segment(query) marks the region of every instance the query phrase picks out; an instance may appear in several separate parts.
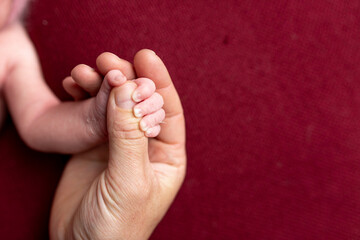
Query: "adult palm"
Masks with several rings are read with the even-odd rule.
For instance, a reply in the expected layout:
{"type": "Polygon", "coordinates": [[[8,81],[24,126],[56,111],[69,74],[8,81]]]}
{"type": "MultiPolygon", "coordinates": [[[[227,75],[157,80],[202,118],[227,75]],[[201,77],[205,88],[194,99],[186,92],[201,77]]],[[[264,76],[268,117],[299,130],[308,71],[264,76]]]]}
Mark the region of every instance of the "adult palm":
{"type": "MultiPolygon", "coordinates": [[[[157,138],[149,139],[138,129],[138,119],[133,116],[129,102],[135,83],[129,82],[120,87],[113,89],[108,99],[107,119],[109,140],[108,144],[78,155],[73,156],[66,167],[57,190],[52,209],[50,224],[50,235],[52,239],[145,239],[149,237],[154,229],[166,212],[183,182],[186,164],[184,115],[178,95],[165,66],[159,57],[149,50],[142,50],[135,55],[134,66],[137,76],[150,78],[156,83],[157,91],[164,97],[166,117],[161,132],[157,138]]],[[[119,61],[108,56],[98,62],[98,67],[102,73],[115,68],[123,70],[127,76],[131,76],[131,69],[121,69],[119,61]]]]}

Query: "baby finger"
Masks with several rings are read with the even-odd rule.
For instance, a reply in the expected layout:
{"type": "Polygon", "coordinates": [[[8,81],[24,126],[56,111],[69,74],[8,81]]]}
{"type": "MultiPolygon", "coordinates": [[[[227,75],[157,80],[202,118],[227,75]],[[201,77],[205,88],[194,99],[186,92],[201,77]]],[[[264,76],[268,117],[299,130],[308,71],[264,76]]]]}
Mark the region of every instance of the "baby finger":
{"type": "Polygon", "coordinates": [[[162,109],[159,110],[142,118],[140,122],[140,126],[141,130],[145,132],[149,129],[155,126],[160,124],[165,118],[165,111],[162,109]]]}
{"type": "Polygon", "coordinates": [[[161,109],[164,103],[162,96],[159,93],[155,92],[152,96],[142,102],[141,102],[136,105],[135,106],[133,110],[136,117],[142,117],[148,114],[155,112],[160,109],[161,109]]]}

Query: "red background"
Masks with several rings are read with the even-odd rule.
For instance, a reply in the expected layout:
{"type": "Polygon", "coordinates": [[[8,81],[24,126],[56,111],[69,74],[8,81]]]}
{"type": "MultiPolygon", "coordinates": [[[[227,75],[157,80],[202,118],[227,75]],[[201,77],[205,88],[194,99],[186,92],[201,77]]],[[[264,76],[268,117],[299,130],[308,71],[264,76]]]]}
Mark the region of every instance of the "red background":
{"type": "MultiPolygon", "coordinates": [[[[181,97],[186,115],[188,148],[188,169],[186,181],[172,207],[153,235],[153,239],[360,239],[360,125],[359,63],[360,57],[360,5],[358,1],[327,0],[307,1],[286,0],[229,1],[191,0],[177,1],[58,0],[54,1],[37,1],[33,3],[26,25],[39,54],[47,82],[60,98],[70,99],[61,88],[61,81],[77,63],[86,63],[94,66],[95,56],[104,51],[111,51],[130,61],[135,53],[142,48],[152,48],[166,63],[181,97]]],[[[0,233],[3,239],[46,239],[49,214],[53,194],[67,157],[37,153],[24,146],[9,120],[1,132],[0,145],[0,191],[0,233]]]]}

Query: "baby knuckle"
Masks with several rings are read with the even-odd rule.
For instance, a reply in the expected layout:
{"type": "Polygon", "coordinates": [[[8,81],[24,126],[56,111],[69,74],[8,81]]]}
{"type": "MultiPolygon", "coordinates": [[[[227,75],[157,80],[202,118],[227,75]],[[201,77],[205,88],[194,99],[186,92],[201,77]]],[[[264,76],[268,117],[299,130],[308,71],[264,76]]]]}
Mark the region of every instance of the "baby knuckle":
{"type": "Polygon", "coordinates": [[[156,99],[159,103],[162,107],[164,103],[164,101],[162,95],[158,94],[160,93],[155,92],[154,95],[156,99]]]}
{"type": "Polygon", "coordinates": [[[156,87],[154,82],[150,79],[148,79],[148,83],[151,90],[151,91],[155,91],[156,87]]]}
{"type": "Polygon", "coordinates": [[[162,107],[159,111],[159,120],[162,121],[165,119],[166,114],[164,109],[162,107]]]}
{"type": "Polygon", "coordinates": [[[157,124],[163,120],[162,117],[161,112],[157,112],[154,117],[153,120],[153,125],[157,124]]]}

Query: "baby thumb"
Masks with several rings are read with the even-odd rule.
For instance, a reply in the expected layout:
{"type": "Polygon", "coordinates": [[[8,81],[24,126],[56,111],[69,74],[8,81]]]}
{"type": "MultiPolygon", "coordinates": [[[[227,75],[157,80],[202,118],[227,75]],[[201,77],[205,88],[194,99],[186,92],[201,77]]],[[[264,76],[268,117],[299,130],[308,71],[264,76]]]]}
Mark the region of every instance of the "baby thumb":
{"type": "Polygon", "coordinates": [[[135,103],[132,99],[132,94],[137,86],[134,82],[128,81],[119,87],[113,88],[109,96],[107,112],[107,123],[109,139],[109,163],[108,168],[109,172],[115,181],[120,181],[134,177],[143,175],[144,170],[148,156],[148,140],[140,129],[139,124],[140,119],[135,117],[132,110],[135,103]]]}

